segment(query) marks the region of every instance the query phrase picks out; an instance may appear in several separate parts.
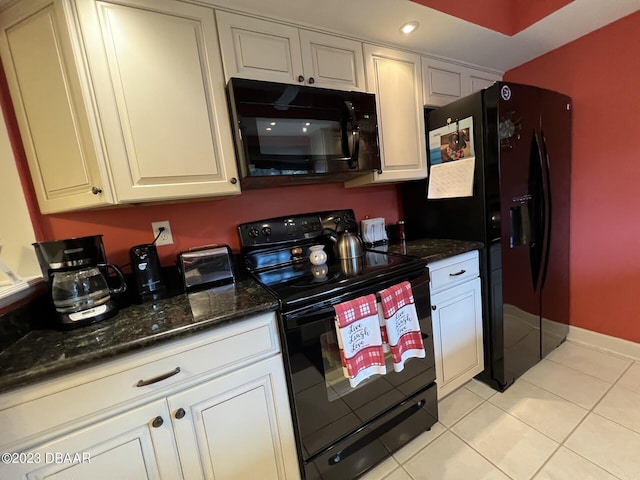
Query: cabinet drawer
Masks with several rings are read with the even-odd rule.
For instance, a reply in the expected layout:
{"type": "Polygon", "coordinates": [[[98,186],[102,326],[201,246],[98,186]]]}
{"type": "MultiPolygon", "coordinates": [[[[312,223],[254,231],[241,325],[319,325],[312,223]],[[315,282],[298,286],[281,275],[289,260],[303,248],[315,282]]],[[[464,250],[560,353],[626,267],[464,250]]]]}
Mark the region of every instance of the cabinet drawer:
{"type": "Polygon", "coordinates": [[[3,434],[0,440],[0,447],[14,445],[22,439],[54,429],[76,426],[83,418],[116,406],[128,409],[137,402],[147,402],[207,378],[222,374],[279,352],[279,347],[274,313],[269,313],[218,328],[161,346],[153,348],[56,379],[57,391],[51,391],[50,385],[37,385],[6,394],[2,400],[3,405],[14,405],[0,410],[0,423],[3,427],[3,434]],[[148,381],[158,380],[144,386],[137,386],[140,381],[148,381]]]}
{"type": "Polygon", "coordinates": [[[446,259],[440,260],[429,264],[430,279],[430,286],[431,292],[457,285],[468,280],[479,276],[478,250],[469,252],[446,259]]]}

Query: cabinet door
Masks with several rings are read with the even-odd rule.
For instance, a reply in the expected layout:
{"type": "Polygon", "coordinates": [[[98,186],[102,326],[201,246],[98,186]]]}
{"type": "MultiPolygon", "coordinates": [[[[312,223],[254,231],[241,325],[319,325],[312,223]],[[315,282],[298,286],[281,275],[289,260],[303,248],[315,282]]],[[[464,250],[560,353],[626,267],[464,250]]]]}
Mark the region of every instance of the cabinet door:
{"type": "Polygon", "coordinates": [[[466,80],[466,90],[465,94],[469,94],[489,87],[497,81],[501,80],[501,76],[496,74],[492,74],[476,70],[468,69],[466,80]]]}
{"type": "Polygon", "coordinates": [[[250,479],[295,479],[300,478],[282,362],[283,358],[279,355],[186,390],[168,398],[176,439],[185,477],[191,479],[203,478],[221,480],[250,479]]]}
{"type": "Polygon", "coordinates": [[[108,1],[78,2],[78,11],[85,38],[95,91],[106,140],[112,174],[119,200],[125,202],[187,198],[240,193],[226,102],[225,89],[213,9],[165,0],[130,0],[125,4],[108,1]]]}
{"type": "Polygon", "coordinates": [[[2,13],[1,24],[0,51],[22,139],[41,212],[50,213],[104,205],[114,202],[96,126],[93,122],[95,115],[87,98],[88,88],[82,60],[74,54],[80,47],[71,9],[67,1],[35,1],[17,4],[2,13]]]}
{"type": "Polygon", "coordinates": [[[423,90],[426,106],[442,106],[467,95],[488,87],[501,78],[499,75],[456,64],[438,60],[427,57],[422,57],[423,85],[423,90]]]}
{"type": "Polygon", "coordinates": [[[159,400],[113,417],[34,447],[22,449],[24,456],[20,463],[0,463],[0,478],[20,478],[57,480],[74,479],[108,480],[119,479],[177,479],[182,478],[171,424],[165,400],[159,400]]]}
{"type": "Polygon", "coordinates": [[[439,398],[443,397],[462,385],[479,373],[484,370],[482,313],[480,283],[480,277],[431,296],[434,343],[434,349],[436,364],[436,376],[439,398]]]}
{"type": "Polygon", "coordinates": [[[423,86],[423,91],[426,105],[431,106],[442,106],[464,96],[464,83],[463,72],[464,68],[458,65],[448,63],[425,57],[422,57],[423,86]]]}
{"type": "Polygon", "coordinates": [[[300,30],[300,37],[302,57],[306,83],[321,87],[347,90],[366,91],[362,43],[356,41],[312,31],[300,30]]]}
{"type": "Polygon", "coordinates": [[[423,178],[427,176],[424,120],[424,112],[422,94],[420,56],[407,52],[365,44],[364,49],[368,91],[376,93],[379,137],[382,166],[382,173],[373,173],[370,177],[365,176],[346,183],[347,186],[359,186],[365,184],[385,182],[393,182],[423,178]]]}
{"type": "Polygon", "coordinates": [[[297,28],[277,23],[225,12],[216,12],[222,56],[227,81],[232,77],[237,77],[287,83],[298,83],[304,80],[303,67],[301,57],[300,42],[297,28]]]}

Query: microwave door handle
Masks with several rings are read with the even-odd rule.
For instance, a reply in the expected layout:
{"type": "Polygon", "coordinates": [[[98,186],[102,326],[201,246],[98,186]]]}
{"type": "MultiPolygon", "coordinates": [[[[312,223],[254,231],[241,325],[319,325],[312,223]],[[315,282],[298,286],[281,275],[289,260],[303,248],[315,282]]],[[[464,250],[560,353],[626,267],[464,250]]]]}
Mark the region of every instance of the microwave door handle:
{"type": "Polygon", "coordinates": [[[357,168],[360,143],[360,130],[357,122],[353,122],[353,128],[352,132],[353,142],[353,150],[351,158],[348,162],[349,167],[354,169],[357,168]]]}
{"type": "Polygon", "coordinates": [[[348,165],[350,169],[354,169],[357,167],[360,143],[360,129],[357,117],[353,103],[350,101],[344,101],[348,115],[348,121],[351,125],[351,133],[353,145],[353,151],[350,151],[349,146],[348,133],[346,128],[344,128],[342,137],[343,141],[343,152],[348,161],[348,165]]]}

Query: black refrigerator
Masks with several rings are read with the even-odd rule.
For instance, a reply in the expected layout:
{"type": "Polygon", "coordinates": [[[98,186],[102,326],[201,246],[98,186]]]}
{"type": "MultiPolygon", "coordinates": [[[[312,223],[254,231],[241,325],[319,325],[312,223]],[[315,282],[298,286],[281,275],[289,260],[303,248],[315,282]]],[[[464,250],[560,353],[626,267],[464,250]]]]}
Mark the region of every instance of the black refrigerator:
{"type": "Polygon", "coordinates": [[[490,87],[437,109],[425,109],[427,142],[429,150],[429,179],[402,184],[402,200],[407,238],[444,238],[481,241],[485,246],[481,253],[485,370],[478,378],[501,392],[565,340],[568,331],[569,299],[570,179],[572,114],[571,99],[563,94],[526,85],[498,82],[490,87]]]}

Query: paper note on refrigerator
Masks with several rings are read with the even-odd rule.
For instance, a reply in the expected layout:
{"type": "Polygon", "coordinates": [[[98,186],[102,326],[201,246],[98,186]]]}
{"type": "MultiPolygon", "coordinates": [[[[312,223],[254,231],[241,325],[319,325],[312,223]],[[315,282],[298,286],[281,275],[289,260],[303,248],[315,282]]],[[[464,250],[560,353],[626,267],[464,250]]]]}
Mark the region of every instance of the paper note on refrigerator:
{"type": "Polygon", "coordinates": [[[473,195],[473,183],[475,164],[475,157],[469,157],[456,161],[443,163],[431,166],[430,172],[428,194],[429,199],[451,198],[462,197],[469,197],[473,195]]]}

